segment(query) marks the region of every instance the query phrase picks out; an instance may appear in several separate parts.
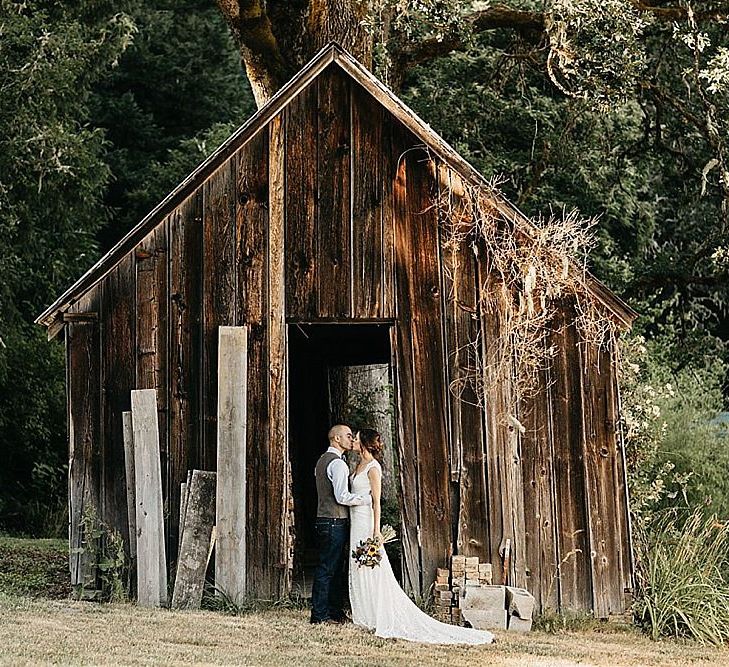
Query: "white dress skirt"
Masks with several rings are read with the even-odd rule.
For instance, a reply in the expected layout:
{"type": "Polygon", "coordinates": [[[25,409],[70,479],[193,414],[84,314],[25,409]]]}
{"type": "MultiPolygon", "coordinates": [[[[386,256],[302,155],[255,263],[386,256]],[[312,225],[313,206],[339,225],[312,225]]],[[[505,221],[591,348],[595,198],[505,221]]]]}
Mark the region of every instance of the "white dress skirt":
{"type": "MultiPolygon", "coordinates": [[[[355,625],[371,630],[380,638],[398,638],[411,641],[435,644],[489,644],[495,638],[490,632],[451,625],[437,621],[419,609],[400,587],[394,575],[385,550],[381,548],[382,559],[379,566],[372,568],[358,565],[351,557],[351,551],[357,548],[360,542],[372,537],[374,522],[373,508],[369,505],[350,507],[351,528],[350,533],[349,590],[353,621],[355,625]]],[[[371,461],[364,470],[352,477],[351,492],[357,494],[365,494],[371,491],[368,473],[373,466],[381,470],[378,461],[371,461]]]]}

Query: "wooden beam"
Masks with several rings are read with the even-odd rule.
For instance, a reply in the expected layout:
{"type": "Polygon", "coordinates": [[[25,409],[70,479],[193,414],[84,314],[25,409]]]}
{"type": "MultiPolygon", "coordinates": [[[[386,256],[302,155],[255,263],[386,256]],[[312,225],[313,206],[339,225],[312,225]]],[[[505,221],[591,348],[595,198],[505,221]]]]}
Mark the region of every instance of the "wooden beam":
{"type": "Polygon", "coordinates": [[[246,474],[247,370],[248,327],[220,326],[219,330],[218,363],[217,471],[216,510],[217,542],[215,564],[216,588],[237,604],[242,603],[246,592],[246,497],[247,493],[246,474]]]}
{"type": "Polygon", "coordinates": [[[184,518],[179,556],[171,607],[175,609],[199,609],[204,589],[205,576],[212,539],[213,525],[215,519],[216,473],[194,470],[189,488],[188,499],[184,518]]]}
{"type": "Polygon", "coordinates": [[[136,507],[135,484],[134,441],[134,437],[132,419],[132,413],[126,410],[122,415],[123,439],[125,455],[126,484],[127,498],[127,506],[130,540],[129,544],[130,552],[130,557],[133,562],[136,560],[136,507]]]}
{"type": "Polygon", "coordinates": [[[137,545],[137,572],[138,602],[141,606],[154,607],[166,605],[167,599],[167,585],[161,475],[156,393],[154,389],[132,390],[131,398],[135,469],[137,545]]]}

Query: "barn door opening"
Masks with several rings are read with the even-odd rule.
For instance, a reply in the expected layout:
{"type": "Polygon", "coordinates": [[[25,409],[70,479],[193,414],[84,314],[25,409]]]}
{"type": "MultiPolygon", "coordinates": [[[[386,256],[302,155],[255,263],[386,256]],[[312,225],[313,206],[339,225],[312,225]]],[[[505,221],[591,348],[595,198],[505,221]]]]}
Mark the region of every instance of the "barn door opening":
{"type": "MultiPolygon", "coordinates": [[[[364,427],[373,427],[382,433],[387,452],[383,485],[383,523],[395,524],[400,520],[397,498],[393,430],[394,420],[390,339],[390,325],[383,323],[351,324],[293,323],[288,325],[289,357],[289,454],[291,465],[294,508],[295,538],[293,591],[308,597],[317,554],[314,526],[317,506],[314,470],[317,459],[328,448],[327,434],[330,427],[337,422],[347,423],[354,431],[364,427]]],[[[399,572],[399,557],[394,557],[392,568],[399,572]]],[[[349,455],[351,466],[356,465],[356,456],[349,455]]]]}

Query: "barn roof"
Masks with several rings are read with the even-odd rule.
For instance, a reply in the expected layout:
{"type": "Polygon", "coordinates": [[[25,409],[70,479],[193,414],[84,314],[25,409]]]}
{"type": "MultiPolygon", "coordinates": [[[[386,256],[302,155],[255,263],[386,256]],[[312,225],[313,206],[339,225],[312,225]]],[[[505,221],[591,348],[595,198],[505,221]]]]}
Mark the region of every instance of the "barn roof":
{"type": "MultiPolygon", "coordinates": [[[[527,217],[515,206],[496,193],[486,179],[409,107],[338,44],[332,43],[323,49],[254,115],[240,127],[174,189],[144,218],[36,319],[36,323],[49,327],[49,339],[62,330],[64,312],[85,293],[109,273],[164,217],[170,213],[228,158],[276,116],[327,67],[334,64],[365,89],[389,112],[415,135],[430,150],[468,182],[488,189],[495,204],[502,214],[515,221],[527,232],[532,227],[527,217]]],[[[590,275],[587,280],[593,293],[627,328],[638,314],[597,279],[590,275]]]]}

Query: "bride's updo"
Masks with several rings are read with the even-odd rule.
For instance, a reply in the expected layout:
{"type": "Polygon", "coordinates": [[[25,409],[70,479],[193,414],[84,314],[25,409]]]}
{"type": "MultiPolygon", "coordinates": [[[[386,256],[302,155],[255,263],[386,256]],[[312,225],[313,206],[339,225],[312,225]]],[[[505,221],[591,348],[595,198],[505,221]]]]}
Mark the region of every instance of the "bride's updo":
{"type": "Polygon", "coordinates": [[[384,446],[382,442],[380,433],[373,429],[366,428],[359,431],[359,437],[363,449],[366,449],[381,465],[383,462],[384,446]]]}

